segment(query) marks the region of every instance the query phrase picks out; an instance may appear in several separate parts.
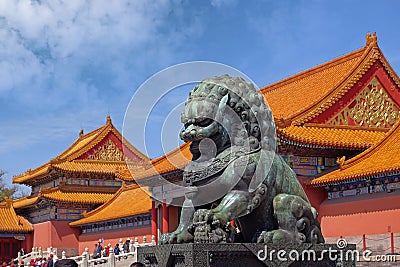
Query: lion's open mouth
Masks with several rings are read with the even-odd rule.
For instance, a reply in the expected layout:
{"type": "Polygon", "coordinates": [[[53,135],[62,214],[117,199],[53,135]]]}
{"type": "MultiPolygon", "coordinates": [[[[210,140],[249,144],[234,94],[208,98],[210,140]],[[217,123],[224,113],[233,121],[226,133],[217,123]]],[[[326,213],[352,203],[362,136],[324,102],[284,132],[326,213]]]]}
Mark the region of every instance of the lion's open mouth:
{"type": "Polygon", "coordinates": [[[224,132],[218,132],[212,136],[206,138],[211,142],[202,142],[203,139],[194,141],[193,140],[190,146],[190,150],[193,156],[192,160],[195,161],[200,159],[201,161],[205,161],[210,159],[214,157],[223,151],[228,147],[230,146],[230,143],[225,140],[224,136],[224,132]]]}

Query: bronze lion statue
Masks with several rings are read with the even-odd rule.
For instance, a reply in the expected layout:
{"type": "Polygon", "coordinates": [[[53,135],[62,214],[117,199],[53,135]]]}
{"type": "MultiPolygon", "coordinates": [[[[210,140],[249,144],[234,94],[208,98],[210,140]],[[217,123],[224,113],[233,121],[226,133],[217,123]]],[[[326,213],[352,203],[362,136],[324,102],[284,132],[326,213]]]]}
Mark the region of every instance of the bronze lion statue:
{"type": "Polygon", "coordinates": [[[191,143],[190,150],[193,155],[192,161],[185,167],[183,178],[187,190],[181,213],[179,226],[174,232],[162,235],[159,244],[186,243],[190,242],[205,243],[234,242],[240,238],[240,242],[281,243],[285,242],[304,243],[324,243],[316,211],[311,205],[294,172],[276,152],[276,139],[275,126],[271,112],[262,95],[257,92],[253,84],[239,78],[223,75],[204,80],[192,89],[181,116],[184,128],[180,134],[181,139],[191,143]],[[230,224],[233,219],[238,229],[234,229],[230,224]],[[235,234],[236,230],[241,234],[235,234]]]}

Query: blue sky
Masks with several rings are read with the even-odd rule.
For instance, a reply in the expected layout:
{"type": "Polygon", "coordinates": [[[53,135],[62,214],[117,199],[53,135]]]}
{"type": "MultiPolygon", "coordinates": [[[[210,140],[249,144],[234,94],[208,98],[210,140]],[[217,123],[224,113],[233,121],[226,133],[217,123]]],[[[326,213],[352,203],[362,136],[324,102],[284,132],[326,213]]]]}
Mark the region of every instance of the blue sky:
{"type": "MultiPolygon", "coordinates": [[[[36,0],[0,1],[0,116],[1,122],[0,145],[0,169],[5,170],[7,179],[30,168],[35,168],[53,158],[65,149],[76,139],[81,128],[88,132],[104,124],[107,114],[111,114],[114,123],[121,131],[125,111],[135,90],[152,75],[171,65],[194,60],[214,61],[229,65],[245,73],[259,86],[266,85],[364,46],[366,33],[376,31],[379,45],[396,72],[400,73],[399,1],[294,1],[236,1],[222,0],[200,1],[150,1],[144,0],[126,1],[36,0]]],[[[157,157],[163,153],[157,144],[149,150],[150,157],[157,157]]],[[[187,94],[174,91],[179,96],[187,94]]]]}

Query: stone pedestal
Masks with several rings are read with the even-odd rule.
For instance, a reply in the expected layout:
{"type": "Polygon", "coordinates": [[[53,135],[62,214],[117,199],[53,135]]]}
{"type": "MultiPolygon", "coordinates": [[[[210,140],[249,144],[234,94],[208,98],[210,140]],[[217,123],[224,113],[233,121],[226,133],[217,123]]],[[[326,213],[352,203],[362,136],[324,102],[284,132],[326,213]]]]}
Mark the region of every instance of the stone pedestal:
{"type": "Polygon", "coordinates": [[[339,266],[354,266],[357,258],[356,249],[356,245],[349,245],[341,250],[334,244],[322,244],[314,245],[310,244],[279,246],[275,246],[271,244],[239,243],[230,243],[228,244],[186,244],[166,245],[143,247],[138,247],[138,261],[145,263],[146,267],[237,267],[241,266],[245,267],[272,266],[309,267],[330,266],[334,267],[339,266]]]}

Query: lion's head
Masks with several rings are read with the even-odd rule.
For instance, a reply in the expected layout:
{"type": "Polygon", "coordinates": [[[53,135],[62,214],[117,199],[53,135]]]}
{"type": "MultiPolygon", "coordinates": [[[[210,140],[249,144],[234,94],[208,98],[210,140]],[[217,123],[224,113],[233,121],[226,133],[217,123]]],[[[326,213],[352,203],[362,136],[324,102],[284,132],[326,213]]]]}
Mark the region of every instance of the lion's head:
{"type": "Polygon", "coordinates": [[[247,146],[250,150],[260,148],[272,151],[275,151],[275,125],[273,121],[271,111],[265,103],[262,95],[257,92],[253,84],[246,81],[239,77],[231,77],[227,75],[223,75],[206,79],[192,89],[185,104],[185,109],[181,115],[181,120],[184,125],[184,129],[180,134],[181,139],[187,142],[192,142],[191,149],[193,156],[193,160],[197,160],[201,156],[206,155],[205,158],[214,156],[231,146],[247,146]]]}

